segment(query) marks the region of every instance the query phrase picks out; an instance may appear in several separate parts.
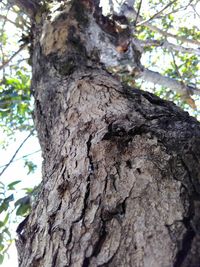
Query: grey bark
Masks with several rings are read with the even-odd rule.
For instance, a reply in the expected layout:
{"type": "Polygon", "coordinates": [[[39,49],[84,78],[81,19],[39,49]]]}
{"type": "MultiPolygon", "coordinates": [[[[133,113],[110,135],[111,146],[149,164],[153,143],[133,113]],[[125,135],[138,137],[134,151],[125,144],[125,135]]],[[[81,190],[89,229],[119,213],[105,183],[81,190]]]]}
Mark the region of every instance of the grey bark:
{"type": "Polygon", "coordinates": [[[133,40],[133,43],[137,43],[135,44],[139,46],[139,47],[142,52],[144,51],[144,48],[149,47],[161,47],[166,49],[169,51],[176,51],[182,53],[189,53],[194,54],[198,56],[200,56],[200,51],[197,47],[197,49],[189,47],[185,47],[181,45],[176,45],[167,41],[166,39],[164,40],[156,40],[150,39],[143,41],[144,40],[139,40],[135,38],[133,40]]]}
{"type": "Polygon", "coordinates": [[[155,84],[160,85],[166,88],[169,88],[182,96],[186,96],[187,97],[193,94],[200,95],[200,91],[198,88],[188,85],[184,84],[184,83],[172,78],[162,75],[160,73],[144,68],[143,69],[136,77],[136,78],[140,78],[144,80],[145,81],[150,82],[155,84]]]}
{"type": "MultiPolygon", "coordinates": [[[[84,11],[85,5],[81,6],[81,17],[77,17],[80,3],[71,7],[70,12],[65,10],[61,15],[51,22],[43,22],[34,26],[33,55],[33,75],[32,88],[35,99],[35,122],[43,154],[43,177],[42,190],[38,200],[29,216],[20,227],[18,239],[19,267],[26,267],[102,266],[171,267],[198,267],[200,262],[200,238],[199,234],[200,210],[200,163],[200,125],[196,120],[170,102],[166,102],[151,94],[122,85],[116,78],[105,70],[97,61],[101,58],[94,53],[96,44],[92,35],[98,27],[90,14],[84,11]]],[[[106,33],[102,29],[101,42],[107,40],[106,33]]]]}

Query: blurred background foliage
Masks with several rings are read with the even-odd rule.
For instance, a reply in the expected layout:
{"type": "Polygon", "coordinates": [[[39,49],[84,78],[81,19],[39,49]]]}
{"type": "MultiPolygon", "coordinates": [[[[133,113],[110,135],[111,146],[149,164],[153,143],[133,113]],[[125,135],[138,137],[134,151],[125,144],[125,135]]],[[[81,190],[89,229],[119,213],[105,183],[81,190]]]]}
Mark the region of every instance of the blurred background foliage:
{"type": "Polygon", "coordinates": [[[140,9],[139,15],[143,18],[138,20],[134,33],[136,38],[142,41],[144,45],[144,52],[141,60],[143,65],[149,69],[156,71],[163,75],[177,80],[183,83],[183,85],[188,85],[192,88],[196,88],[193,92],[189,92],[189,97],[186,97],[178,93],[171,88],[163,87],[157,84],[151,84],[144,81],[136,81],[137,84],[141,89],[150,91],[167,100],[170,100],[174,102],[193,116],[195,116],[200,120],[200,81],[199,77],[200,71],[200,27],[200,2],[197,0],[172,1],[154,0],[138,0],[135,2],[136,10],[140,9]]]}
{"type": "MultiPolygon", "coordinates": [[[[6,150],[11,142],[17,142],[16,133],[22,131],[27,132],[27,139],[36,134],[34,128],[32,117],[33,105],[33,100],[30,89],[31,73],[31,68],[29,64],[29,55],[28,48],[29,44],[27,38],[30,31],[30,22],[26,15],[20,11],[18,7],[6,1],[1,1],[0,6],[0,137],[1,158],[3,158],[6,150]]],[[[13,173],[13,182],[8,182],[3,175],[13,162],[18,152],[25,142],[22,142],[16,151],[13,151],[13,156],[8,163],[0,167],[0,264],[1,264],[15,238],[15,234],[13,230],[22,219],[29,214],[37,190],[37,186],[30,188],[24,188],[22,181],[16,179],[13,173]],[[20,188],[21,193],[18,194],[20,188]],[[15,227],[11,226],[15,223],[15,227]]],[[[27,174],[28,175],[34,172],[37,166],[27,155],[20,160],[24,161],[24,167],[27,174]]],[[[27,153],[31,154],[32,148],[27,153]]]]}
{"type": "MultiPolygon", "coordinates": [[[[1,158],[11,140],[15,140],[16,132],[26,131],[28,136],[19,146],[17,150],[13,152],[13,156],[8,163],[0,168],[0,262],[1,264],[14,238],[10,225],[15,222],[19,222],[23,217],[27,216],[36,197],[39,191],[39,185],[32,188],[24,188],[20,180],[16,180],[14,174],[12,183],[7,183],[7,181],[2,179],[2,175],[14,160],[19,150],[30,136],[36,135],[32,118],[33,106],[33,99],[30,88],[31,70],[28,51],[30,46],[29,39],[31,26],[31,22],[27,17],[12,1],[2,0],[0,3],[0,132],[3,133],[4,138],[0,138],[1,158]],[[23,194],[20,198],[16,193],[19,187],[20,184],[23,194]]],[[[147,82],[139,78],[136,80],[127,74],[118,73],[122,80],[132,86],[136,86],[142,89],[152,92],[165,99],[173,101],[182,108],[187,111],[192,115],[200,119],[200,91],[198,91],[200,87],[200,64],[199,60],[200,52],[200,2],[197,0],[178,0],[174,1],[168,0],[136,0],[134,7],[137,13],[137,18],[132,21],[134,26],[133,30],[133,38],[140,41],[142,48],[142,56],[141,61],[144,67],[157,72],[164,76],[175,79],[196,89],[186,97],[179,94],[171,88],[167,88],[160,85],[147,82]]],[[[34,172],[37,168],[36,164],[29,159],[29,154],[22,159],[28,175],[34,172]]],[[[27,153],[31,152],[31,148],[27,153]]]]}

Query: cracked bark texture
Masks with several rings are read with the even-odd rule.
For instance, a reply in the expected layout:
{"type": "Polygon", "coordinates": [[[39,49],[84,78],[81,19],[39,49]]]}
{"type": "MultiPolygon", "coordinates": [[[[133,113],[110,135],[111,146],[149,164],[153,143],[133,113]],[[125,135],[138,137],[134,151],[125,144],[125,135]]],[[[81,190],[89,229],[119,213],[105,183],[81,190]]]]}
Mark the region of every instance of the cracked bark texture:
{"type": "Polygon", "coordinates": [[[32,87],[35,99],[35,122],[43,154],[43,181],[40,196],[31,213],[20,229],[17,243],[20,267],[62,267],[71,266],[76,267],[99,266],[170,267],[200,267],[200,124],[193,118],[170,102],[164,101],[149,93],[140,91],[123,85],[94,60],[86,59],[89,50],[79,46],[81,52],[76,54],[74,34],[80,25],[67,16],[61,18],[45,27],[45,34],[41,25],[37,25],[34,30],[35,38],[33,42],[33,78],[32,87]],[[73,24],[73,35],[69,30],[66,35],[69,23],[73,24]]]}

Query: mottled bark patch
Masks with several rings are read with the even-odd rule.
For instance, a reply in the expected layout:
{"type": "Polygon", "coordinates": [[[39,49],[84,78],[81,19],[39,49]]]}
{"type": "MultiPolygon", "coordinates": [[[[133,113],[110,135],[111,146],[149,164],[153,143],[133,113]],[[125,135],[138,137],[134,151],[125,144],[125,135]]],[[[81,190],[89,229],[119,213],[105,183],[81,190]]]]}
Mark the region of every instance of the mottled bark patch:
{"type": "Polygon", "coordinates": [[[21,258],[21,266],[34,266],[34,261],[39,266],[159,266],[190,266],[188,262],[195,262],[198,249],[199,194],[197,188],[200,174],[186,166],[195,166],[199,168],[197,160],[199,153],[197,148],[200,141],[200,128],[198,123],[183,112],[173,104],[159,99],[148,93],[144,93],[134,89],[124,87],[109,74],[99,69],[86,69],[82,72],[78,70],[71,75],[70,79],[58,80],[57,87],[48,88],[46,82],[43,83],[43,90],[38,90],[36,94],[44,115],[48,120],[41,119],[40,108],[36,108],[36,123],[40,139],[45,156],[43,167],[43,174],[44,186],[38,203],[31,215],[21,236],[25,246],[30,249],[22,251],[21,258]],[[52,99],[50,91],[54,92],[54,98],[46,105],[48,98],[52,99]]]}

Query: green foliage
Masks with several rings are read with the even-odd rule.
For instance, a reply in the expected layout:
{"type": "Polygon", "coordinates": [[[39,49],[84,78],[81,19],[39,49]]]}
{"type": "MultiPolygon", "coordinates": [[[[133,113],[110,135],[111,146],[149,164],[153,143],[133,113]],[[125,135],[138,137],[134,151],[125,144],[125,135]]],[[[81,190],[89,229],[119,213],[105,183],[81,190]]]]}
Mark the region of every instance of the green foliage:
{"type": "Polygon", "coordinates": [[[31,201],[29,196],[25,196],[19,199],[15,202],[15,208],[17,208],[16,211],[16,215],[21,216],[27,216],[29,214],[31,207],[31,201]]]}
{"type": "MultiPolygon", "coordinates": [[[[0,130],[7,134],[8,138],[7,140],[0,140],[0,147],[4,150],[9,143],[9,139],[14,139],[16,131],[32,131],[33,127],[32,114],[32,101],[30,87],[30,68],[27,63],[27,51],[23,51],[16,56],[11,62],[9,60],[19,48],[19,42],[23,32],[23,35],[27,35],[28,27],[29,23],[26,17],[15,6],[9,9],[11,13],[10,19],[16,24],[17,31],[12,24],[12,31],[7,30],[5,21],[0,22],[0,66],[4,64],[6,66],[0,70],[1,77],[0,80],[0,130]],[[8,61],[8,65],[4,63],[8,61]]],[[[18,192],[21,181],[16,179],[9,183],[6,183],[1,177],[0,184],[0,265],[3,261],[8,249],[13,241],[14,237],[12,226],[13,222],[19,223],[21,219],[29,213],[31,208],[31,194],[25,190],[20,194],[24,196],[20,198],[18,192]]],[[[28,170],[28,174],[34,171],[37,166],[27,158],[25,160],[25,165],[28,170]]],[[[1,14],[6,17],[8,13],[7,14],[6,6],[0,4],[1,14]]]]}
{"type": "Polygon", "coordinates": [[[155,90],[157,96],[158,96],[166,100],[171,99],[174,103],[178,105],[182,108],[183,108],[187,109],[186,108],[187,103],[180,99],[180,95],[179,95],[175,92],[172,91],[167,88],[160,87],[155,90]]]}
{"type": "Polygon", "coordinates": [[[15,190],[15,186],[21,182],[20,180],[15,180],[17,181],[14,181],[7,185],[8,190],[15,190]]]}
{"type": "Polygon", "coordinates": [[[150,29],[149,29],[144,26],[141,26],[137,27],[136,37],[141,40],[149,40],[154,39],[154,38],[156,34],[155,32],[150,29]]]}
{"type": "Polygon", "coordinates": [[[17,216],[21,216],[25,217],[30,213],[32,206],[35,202],[40,191],[40,185],[38,186],[33,187],[35,188],[26,188],[24,189],[25,193],[25,196],[21,198],[20,198],[15,202],[16,214],[17,216]]]}
{"type": "MultiPolygon", "coordinates": [[[[8,38],[6,33],[4,32],[2,32],[0,36],[0,41],[2,46],[3,44],[5,46],[7,42],[8,38]]],[[[1,54],[1,56],[2,56],[2,55],[1,54]]]]}
{"type": "Polygon", "coordinates": [[[173,28],[174,16],[171,14],[168,15],[163,17],[162,17],[161,21],[162,27],[163,30],[167,30],[171,28],[172,26],[173,28]]]}
{"type": "Polygon", "coordinates": [[[31,99],[30,92],[30,76],[26,72],[18,69],[14,76],[5,76],[4,82],[0,87],[0,126],[5,130],[14,130],[18,129],[23,130],[29,130],[33,127],[32,124],[31,117],[32,109],[30,103],[31,99]]]}
{"type": "Polygon", "coordinates": [[[13,182],[9,184],[6,186],[4,183],[0,182],[0,264],[3,262],[4,256],[13,240],[12,235],[10,231],[10,227],[9,227],[12,220],[11,218],[12,216],[12,203],[14,200],[14,195],[12,192],[10,195],[10,191],[13,190],[15,191],[15,186],[21,181],[13,181],[13,182]]]}
{"type": "Polygon", "coordinates": [[[16,180],[6,185],[2,182],[0,182],[0,264],[3,262],[5,254],[6,254],[9,247],[14,240],[13,239],[13,235],[10,229],[10,225],[13,221],[13,218],[17,216],[20,218],[25,217],[30,213],[31,208],[33,204],[36,200],[36,198],[39,192],[40,187],[38,186],[37,186],[33,188],[25,188],[24,191],[24,196],[19,198],[17,198],[17,194],[16,187],[22,181],[16,180]]]}
{"type": "Polygon", "coordinates": [[[195,40],[200,40],[200,34],[199,29],[195,26],[194,26],[190,28],[186,27],[179,27],[178,32],[179,35],[182,36],[186,37],[190,36],[190,38],[193,38],[195,40]]]}
{"type": "MultiPolygon", "coordinates": [[[[195,41],[200,40],[200,32],[197,21],[198,16],[195,9],[199,2],[194,0],[192,1],[188,0],[184,1],[167,1],[149,0],[147,9],[143,2],[139,14],[143,21],[139,20],[135,30],[135,38],[147,43],[149,40],[153,40],[155,45],[147,45],[144,49],[144,53],[142,54],[143,64],[148,68],[158,72],[163,75],[181,81],[184,85],[188,85],[192,84],[198,88],[200,83],[199,77],[200,75],[200,63],[198,50],[199,48],[195,45],[195,41]],[[162,47],[162,42],[165,42],[166,40],[181,49],[179,50],[173,50],[173,48],[168,48],[162,47]],[[188,53],[184,52],[180,52],[182,47],[185,48],[197,48],[197,54],[188,53]],[[194,40],[194,45],[187,43],[187,40],[194,40]],[[171,35],[175,36],[173,39],[171,35]]],[[[188,96],[188,100],[175,92],[171,89],[158,86],[154,86],[153,92],[162,97],[168,100],[171,100],[184,109],[189,111],[194,115],[199,115],[198,111],[194,110],[194,105],[191,103],[191,109],[188,105],[190,102],[191,96],[188,96]]],[[[149,87],[153,88],[145,83],[141,84],[141,88],[145,90],[149,87]]],[[[194,100],[200,101],[200,96],[192,96],[194,100]]],[[[139,7],[140,0],[136,0],[136,7],[139,7]]]]}
{"type": "Polygon", "coordinates": [[[27,159],[25,159],[25,161],[24,166],[28,168],[28,173],[26,174],[34,173],[37,167],[38,166],[31,161],[27,159]]]}

